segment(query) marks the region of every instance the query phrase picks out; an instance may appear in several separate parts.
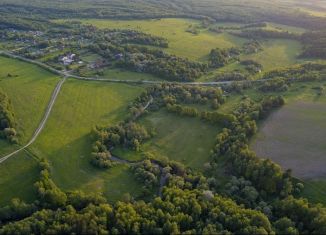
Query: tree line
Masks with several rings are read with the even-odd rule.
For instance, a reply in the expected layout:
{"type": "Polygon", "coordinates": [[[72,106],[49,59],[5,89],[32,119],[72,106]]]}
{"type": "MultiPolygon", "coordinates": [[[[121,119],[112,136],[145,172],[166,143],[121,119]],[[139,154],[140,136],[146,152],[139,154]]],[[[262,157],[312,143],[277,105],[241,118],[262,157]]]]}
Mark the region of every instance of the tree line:
{"type": "Polygon", "coordinates": [[[91,163],[96,166],[100,168],[108,168],[112,166],[111,155],[110,151],[114,148],[119,146],[130,149],[136,151],[140,151],[140,146],[143,142],[151,137],[147,130],[141,125],[135,122],[128,122],[126,121],[110,127],[104,128],[96,127],[93,132],[96,140],[93,146],[91,163]]]}
{"type": "Polygon", "coordinates": [[[6,139],[12,143],[17,143],[18,141],[17,137],[16,136],[17,134],[15,129],[16,125],[15,116],[13,112],[12,104],[11,103],[8,96],[0,90],[0,138],[6,139]]]}

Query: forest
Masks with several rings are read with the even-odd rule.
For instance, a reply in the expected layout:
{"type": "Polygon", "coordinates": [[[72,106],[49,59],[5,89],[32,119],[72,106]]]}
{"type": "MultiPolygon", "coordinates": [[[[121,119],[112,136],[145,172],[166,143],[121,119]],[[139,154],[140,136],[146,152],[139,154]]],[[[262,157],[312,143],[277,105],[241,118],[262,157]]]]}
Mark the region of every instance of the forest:
{"type": "Polygon", "coordinates": [[[0,138],[2,138],[6,139],[11,142],[14,143],[18,141],[16,137],[17,134],[15,128],[16,123],[15,118],[15,116],[13,112],[11,103],[7,95],[4,93],[0,91],[0,138]]]}

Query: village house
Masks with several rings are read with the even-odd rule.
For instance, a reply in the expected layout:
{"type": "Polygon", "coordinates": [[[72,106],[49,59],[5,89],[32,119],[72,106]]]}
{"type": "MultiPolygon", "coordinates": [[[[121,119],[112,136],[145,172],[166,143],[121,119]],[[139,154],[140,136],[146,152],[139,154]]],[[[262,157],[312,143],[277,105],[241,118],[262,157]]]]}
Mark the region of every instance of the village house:
{"type": "Polygon", "coordinates": [[[76,55],[76,54],[68,54],[68,55],[61,58],[61,60],[65,66],[70,65],[73,61],[74,63],[74,59],[76,55]]]}

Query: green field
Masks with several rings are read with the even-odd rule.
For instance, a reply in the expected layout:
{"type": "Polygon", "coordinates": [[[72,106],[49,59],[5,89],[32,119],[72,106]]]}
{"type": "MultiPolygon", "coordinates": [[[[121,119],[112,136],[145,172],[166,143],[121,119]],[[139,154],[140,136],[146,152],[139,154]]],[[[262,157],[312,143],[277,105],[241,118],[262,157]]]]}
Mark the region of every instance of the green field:
{"type": "MultiPolygon", "coordinates": [[[[253,60],[263,65],[262,73],[254,76],[254,78],[261,76],[265,72],[267,72],[276,69],[284,68],[293,65],[305,62],[306,61],[298,58],[302,49],[302,45],[298,42],[293,40],[277,39],[270,39],[262,42],[263,50],[255,54],[243,55],[239,56],[241,60],[253,60]]],[[[214,79],[218,74],[223,73],[231,72],[236,70],[244,72],[244,67],[238,62],[233,62],[222,67],[218,69],[211,71],[207,74],[203,75],[198,81],[209,81],[214,79]]]]}
{"type": "Polygon", "coordinates": [[[145,80],[148,81],[160,81],[161,79],[153,75],[145,73],[134,72],[121,69],[106,69],[105,68],[104,73],[101,77],[103,78],[110,79],[126,80],[137,81],[145,80]]]}
{"type": "MultiPolygon", "coordinates": [[[[46,107],[53,91],[60,78],[57,76],[34,65],[16,60],[0,56],[0,88],[8,95],[11,100],[17,123],[17,131],[19,135],[19,139],[21,143],[26,143],[31,137],[43,116],[46,107]],[[7,77],[8,73],[12,75],[12,77],[7,77]]],[[[0,154],[4,154],[3,148],[0,149],[0,154]]],[[[0,146],[5,145],[0,142],[0,146]]]]}
{"type": "Polygon", "coordinates": [[[190,25],[198,26],[200,22],[195,20],[167,18],[168,19],[142,20],[101,20],[93,19],[89,20],[79,19],[78,20],[86,24],[91,24],[101,28],[130,29],[138,30],[153,35],[162,37],[168,39],[169,43],[169,47],[166,51],[175,55],[188,58],[192,60],[198,60],[202,61],[205,60],[210,50],[217,47],[224,48],[228,48],[236,46],[240,46],[247,40],[236,37],[226,33],[218,34],[210,32],[206,29],[201,29],[199,34],[195,35],[186,31],[190,25]]]}
{"type": "MultiPolygon", "coordinates": [[[[54,88],[59,80],[59,77],[48,72],[34,65],[0,56],[0,88],[8,95],[11,100],[17,123],[17,129],[20,145],[28,142],[38,125],[43,116],[44,112],[54,88]],[[9,73],[13,77],[8,77],[9,73]]],[[[0,204],[8,203],[13,197],[18,197],[30,201],[34,199],[34,189],[33,185],[36,180],[38,175],[37,162],[23,151],[0,165],[0,204]]],[[[15,145],[10,145],[7,141],[0,140],[0,157],[15,150],[20,147],[15,145]]]]}
{"type": "Polygon", "coordinates": [[[9,159],[0,165],[0,206],[6,205],[14,198],[19,198],[27,202],[32,202],[36,197],[36,192],[34,187],[34,183],[38,180],[39,170],[37,161],[25,152],[22,152],[9,159]]]}
{"type": "Polygon", "coordinates": [[[129,174],[123,172],[123,168],[119,167],[105,171],[101,171],[94,167],[90,163],[91,155],[91,148],[93,141],[90,132],[97,125],[109,125],[114,124],[123,119],[127,112],[126,106],[144,89],[138,87],[119,84],[92,82],[86,82],[74,80],[68,80],[64,85],[50,116],[45,128],[35,143],[31,147],[33,153],[38,156],[47,158],[51,164],[53,179],[63,190],[83,189],[88,192],[97,191],[103,192],[108,198],[115,197],[116,193],[111,194],[111,192],[123,191],[119,185],[108,180],[122,174],[121,180],[133,182],[129,184],[137,184],[129,174]]]}
{"type": "Polygon", "coordinates": [[[326,180],[324,177],[323,179],[305,180],[304,183],[304,190],[302,194],[302,196],[308,198],[311,202],[316,203],[324,203],[322,204],[326,205],[326,180]]]}
{"type": "Polygon", "coordinates": [[[269,23],[271,22],[267,23],[267,27],[265,27],[266,30],[270,30],[283,31],[287,31],[291,33],[293,33],[300,34],[305,32],[306,30],[303,28],[291,26],[274,23],[269,23]]]}
{"type": "Polygon", "coordinates": [[[142,148],[146,152],[148,152],[159,158],[164,157],[181,162],[187,166],[197,169],[203,169],[204,164],[210,161],[210,152],[214,145],[216,136],[220,130],[220,128],[203,122],[196,118],[184,117],[180,117],[174,114],[168,113],[163,110],[147,115],[139,121],[148,128],[154,128],[156,131],[156,136],[144,144],[142,148]]]}
{"type": "Polygon", "coordinates": [[[275,69],[289,66],[298,63],[303,62],[295,58],[300,54],[302,49],[300,43],[293,40],[274,39],[263,42],[263,50],[255,54],[247,55],[242,56],[241,59],[245,60],[247,59],[251,59],[258,62],[263,65],[263,71],[269,71],[275,69]]]}

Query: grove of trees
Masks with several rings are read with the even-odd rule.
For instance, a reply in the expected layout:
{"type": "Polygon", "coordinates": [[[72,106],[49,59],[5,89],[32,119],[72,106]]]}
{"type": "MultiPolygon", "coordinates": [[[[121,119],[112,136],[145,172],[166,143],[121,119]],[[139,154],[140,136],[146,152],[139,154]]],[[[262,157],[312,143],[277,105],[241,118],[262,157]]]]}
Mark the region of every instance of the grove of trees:
{"type": "Polygon", "coordinates": [[[6,94],[0,91],[0,138],[4,138],[13,143],[17,143],[18,141],[16,137],[17,134],[15,128],[16,124],[14,114],[12,108],[11,102],[6,94]]]}

